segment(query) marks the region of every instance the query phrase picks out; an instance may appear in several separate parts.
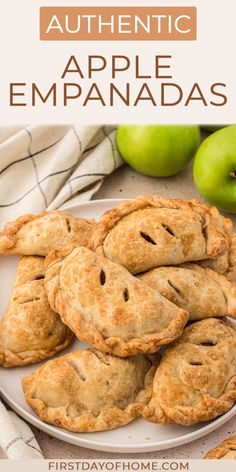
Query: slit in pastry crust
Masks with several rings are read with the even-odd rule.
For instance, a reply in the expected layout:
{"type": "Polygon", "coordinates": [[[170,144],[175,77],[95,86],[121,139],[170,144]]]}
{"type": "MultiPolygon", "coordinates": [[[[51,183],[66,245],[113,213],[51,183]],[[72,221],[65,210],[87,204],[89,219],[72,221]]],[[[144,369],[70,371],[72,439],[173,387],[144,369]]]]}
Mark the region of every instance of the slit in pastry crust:
{"type": "Polygon", "coordinates": [[[204,458],[207,459],[211,459],[236,460],[236,436],[233,436],[223,441],[220,445],[213,449],[208,452],[204,458]]]}
{"type": "Polygon", "coordinates": [[[51,310],[46,294],[44,286],[44,258],[40,257],[25,256],[20,259],[14,284],[8,307],[0,323],[0,364],[4,367],[22,366],[34,363],[53,355],[67,346],[72,341],[72,332],[62,322],[58,314],[51,310]]]}
{"type": "Polygon", "coordinates": [[[0,233],[0,254],[30,255],[45,256],[54,248],[72,243],[78,245],[85,246],[89,245],[92,233],[96,225],[95,221],[76,218],[68,212],[59,211],[43,212],[38,215],[27,214],[22,216],[11,222],[7,223],[0,233]]]}
{"type": "Polygon", "coordinates": [[[196,200],[182,201],[178,199],[173,200],[156,196],[141,196],[131,201],[124,201],[114,209],[106,212],[102,217],[92,236],[91,248],[102,251],[105,256],[115,262],[119,263],[125,267],[133,274],[138,274],[159,266],[176,265],[191,261],[208,260],[208,264],[213,264],[216,271],[222,273],[232,270],[232,266],[236,265],[234,259],[236,259],[236,242],[233,250],[233,232],[231,220],[222,216],[215,207],[203,204],[196,200]]]}
{"type": "Polygon", "coordinates": [[[77,352],[73,352],[67,355],[48,362],[30,376],[23,379],[22,383],[25,396],[27,402],[42,420],[75,432],[87,432],[109,430],[125,425],[141,415],[142,409],[151,397],[153,377],[159,358],[158,354],[148,358],[143,355],[123,359],[91,349],[83,349],[77,352]]]}
{"type": "Polygon", "coordinates": [[[59,313],[63,322],[76,334],[77,338],[91,345],[97,349],[123,357],[144,353],[152,353],[157,351],[161,345],[167,344],[177,338],[181,333],[188,319],[188,313],[170,302],[154,290],[133,276],[123,267],[98,254],[84,247],[75,248],[72,246],[53,251],[47,257],[45,263],[47,267],[45,281],[46,292],[52,309],[59,313]]]}
{"type": "Polygon", "coordinates": [[[192,263],[186,263],[179,266],[170,266],[155,268],[137,277],[149,286],[163,295],[173,303],[189,312],[189,320],[192,321],[200,320],[205,318],[229,316],[236,319],[236,286],[224,276],[219,274],[208,268],[203,268],[196,264],[192,263]]]}
{"type": "Polygon", "coordinates": [[[187,426],[200,422],[211,420],[225,413],[232,408],[236,400],[236,330],[220,319],[211,318],[195,322],[185,329],[181,337],[170,347],[166,349],[154,377],[152,398],[143,411],[143,417],[152,423],[169,424],[174,423],[187,426]]]}

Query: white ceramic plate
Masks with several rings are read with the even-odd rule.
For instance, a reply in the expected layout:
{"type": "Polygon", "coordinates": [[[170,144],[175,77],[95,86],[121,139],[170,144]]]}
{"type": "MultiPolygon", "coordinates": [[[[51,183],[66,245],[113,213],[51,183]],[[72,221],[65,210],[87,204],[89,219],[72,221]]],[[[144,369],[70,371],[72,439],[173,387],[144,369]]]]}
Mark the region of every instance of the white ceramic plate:
{"type": "MultiPolygon", "coordinates": [[[[152,424],[140,419],[124,427],[112,431],[93,433],[76,434],[44,423],[39,419],[25,402],[21,386],[21,380],[24,376],[28,375],[44,362],[38,364],[21,368],[4,369],[0,367],[0,384],[2,396],[11,407],[21,416],[29,422],[52,436],[73,444],[87,448],[98,450],[111,452],[132,453],[140,453],[161,450],[184,444],[190,442],[207,434],[218,428],[236,414],[236,405],[227,413],[214,421],[190,427],[183,427],[175,425],[163,426],[152,424]]],[[[1,313],[3,313],[7,305],[7,301],[11,290],[11,286],[14,279],[18,258],[13,256],[9,257],[0,256],[0,288],[1,297],[0,301],[1,313]]],[[[90,217],[98,219],[103,212],[117,205],[120,200],[97,200],[72,208],[68,208],[74,215],[84,217],[90,217]]],[[[76,341],[70,347],[57,355],[62,355],[72,350],[76,350],[82,347],[82,343],[76,341]]]]}

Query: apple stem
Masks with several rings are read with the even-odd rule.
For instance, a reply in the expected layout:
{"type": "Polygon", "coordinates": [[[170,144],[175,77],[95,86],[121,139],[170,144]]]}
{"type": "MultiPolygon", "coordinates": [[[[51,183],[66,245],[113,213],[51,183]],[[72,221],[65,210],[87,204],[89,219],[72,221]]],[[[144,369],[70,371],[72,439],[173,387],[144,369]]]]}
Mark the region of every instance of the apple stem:
{"type": "Polygon", "coordinates": [[[235,173],[234,171],[230,173],[230,177],[235,178],[236,178],[236,171],[235,173]]]}

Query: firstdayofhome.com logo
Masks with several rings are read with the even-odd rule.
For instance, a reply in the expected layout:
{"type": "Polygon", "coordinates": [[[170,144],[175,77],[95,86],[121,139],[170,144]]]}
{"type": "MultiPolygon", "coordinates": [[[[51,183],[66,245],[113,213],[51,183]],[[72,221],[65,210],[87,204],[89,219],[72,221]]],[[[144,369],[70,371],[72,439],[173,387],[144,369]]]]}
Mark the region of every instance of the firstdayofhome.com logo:
{"type": "Polygon", "coordinates": [[[185,40],[196,40],[197,34],[197,13],[195,7],[54,7],[41,7],[40,12],[40,39],[44,41],[93,40],[104,40],[108,41],[115,40],[173,40],[178,41],[185,40]]]}

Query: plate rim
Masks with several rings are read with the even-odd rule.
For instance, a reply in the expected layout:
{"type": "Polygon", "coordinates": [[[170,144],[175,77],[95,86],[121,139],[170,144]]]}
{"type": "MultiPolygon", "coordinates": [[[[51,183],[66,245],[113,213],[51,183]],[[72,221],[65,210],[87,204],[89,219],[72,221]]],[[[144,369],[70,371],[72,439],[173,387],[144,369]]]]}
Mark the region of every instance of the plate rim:
{"type": "Polygon", "coordinates": [[[142,443],[138,443],[134,445],[122,444],[124,445],[111,445],[103,441],[95,441],[81,437],[81,434],[87,434],[85,433],[78,433],[78,438],[71,437],[72,432],[63,429],[43,422],[43,421],[25,410],[13,400],[1,389],[1,395],[8,405],[23,418],[42,431],[67,443],[89,449],[97,450],[103,452],[121,453],[126,454],[152,452],[166,450],[186,444],[190,443],[209,434],[217,429],[236,415],[236,405],[223,415],[217,418],[196,431],[179,436],[173,439],[169,439],[161,442],[155,441],[142,443]]]}
{"type": "MultiPolygon", "coordinates": [[[[17,404],[4,390],[0,384],[0,392],[2,397],[9,406],[28,422],[42,431],[54,437],[70,444],[79,446],[88,449],[106,452],[121,453],[126,454],[152,452],[164,450],[190,443],[214,431],[233,417],[236,416],[236,405],[233,406],[228,412],[206,424],[202,423],[203,427],[189,433],[184,434],[175,438],[165,440],[161,442],[156,441],[146,442],[141,442],[134,445],[133,444],[111,445],[104,441],[94,441],[85,437],[81,437],[81,434],[87,434],[85,433],[77,433],[78,437],[74,437],[72,432],[44,422],[17,404]]],[[[67,211],[75,210],[85,206],[95,206],[100,204],[119,203],[126,200],[132,200],[132,198],[111,198],[107,199],[102,199],[92,200],[75,204],[66,207],[62,207],[58,210],[67,211]]]]}

